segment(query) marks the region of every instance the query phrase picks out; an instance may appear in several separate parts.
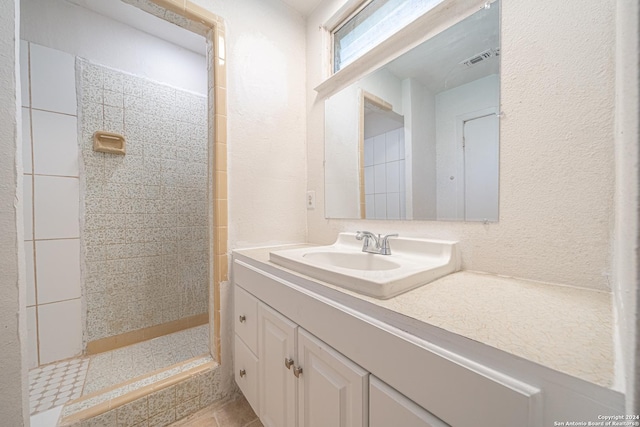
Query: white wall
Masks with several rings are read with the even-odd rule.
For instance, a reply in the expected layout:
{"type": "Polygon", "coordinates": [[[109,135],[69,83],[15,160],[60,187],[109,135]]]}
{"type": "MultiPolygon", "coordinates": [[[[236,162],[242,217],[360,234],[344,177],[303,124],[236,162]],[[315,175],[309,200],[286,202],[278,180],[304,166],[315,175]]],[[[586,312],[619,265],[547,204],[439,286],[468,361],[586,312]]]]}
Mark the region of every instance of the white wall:
{"type": "Polygon", "coordinates": [[[464,219],[464,179],[463,152],[458,140],[457,120],[458,116],[474,112],[499,105],[499,89],[500,79],[498,75],[491,75],[437,94],[435,98],[436,117],[437,165],[437,218],[443,220],[464,219]],[[449,178],[453,176],[453,181],[449,178]]]}
{"type": "Polygon", "coordinates": [[[435,97],[428,89],[411,77],[402,81],[405,106],[405,141],[408,162],[407,163],[406,180],[409,184],[408,193],[408,208],[411,214],[409,218],[424,219],[436,219],[437,188],[436,175],[436,132],[435,109],[435,97]]]}
{"type": "Polygon", "coordinates": [[[360,113],[360,95],[357,85],[352,85],[334,95],[328,100],[325,112],[327,120],[324,132],[330,140],[334,142],[331,149],[325,151],[325,164],[327,180],[324,196],[328,202],[325,204],[327,217],[336,218],[360,217],[360,203],[359,144],[360,133],[359,129],[360,113]]]}
{"type": "Polygon", "coordinates": [[[231,248],[246,247],[259,244],[304,241],[306,236],[306,187],[304,178],[306,166],[305,140],[306,136],[305,115],[305,23],[302,16],[278,0],[199,0],[199,4],[224,18],[226,27],[228,61],[227,71],[229,202],[229,243],[231,248]]]}
{"type": "Polygon", "coordinates": [[[207,94],[207,66],[205,57],[171,43],[89,10],[62,0],[22,0],[21,38],[25,40],[73,54],[100,64],[173,86],[202,94],[207,94]]]}
{"type": "MultiPolygon", "coordinates": [[[[501,120],[500,218],[497,224],[430,222],[383,222],[367,221],[366,227],[375,232],[460,240],[464,268],[545,281],[606,290],[610,287],[614,178],[613,143],[614,72],[613,68],[614,24],[614,1],[584,0],[542,0],[530,5],[507,1],[501,5],[502,23],[501,110],[505,113],[501,120]]],[[[322,163],[324,114],[323,100],[318,99],[313,88],[322,82],[323,47],[320,26],[343,4],[342,0],[324,0],[307,20],[308,189],[322,195],[324,184],[322,163]]],[[[332,243],[339,231],[360,229],[364,224],[356,220],[326,220],[323,215],[324,199],[318,197],[316,210],[308,212],[309,242],[332,243]]]]}
{"type": "Polygon", "coordinates": [[[639,175],[639,119],[640,115],[639,100],[639,38],[628,36],[639,32],[639,16],[640,8],[636,0],[617,0],[616,85],[616,205],[614,247],[614,272],[613,281],[614,300],[618,322],[618,331],[622,354],[622,366],[617,366],[618,377],[626,389],[627,414],[640,414],[640,340],[638,336],[640,317],[638,313],[640,294],[638,290],[640,277],[639,270],[640,231],[638,214],[639,204],[638,179],[639,175]]]}
{"type": "Polygon", "coordinates": [[[0,418],[5,425],[18,426],[28,425],[28,395],[26,348],[27,334],[25,310],[26,305],[25,262],[23,252],[24,227],[23,223],[22,174],[20,94],[21,77],[19,71],[19,2],[14,0],[0,2],[0,123],[0,149],[3,154],[0,158],[0,247],[0,364],[0,418]]]}

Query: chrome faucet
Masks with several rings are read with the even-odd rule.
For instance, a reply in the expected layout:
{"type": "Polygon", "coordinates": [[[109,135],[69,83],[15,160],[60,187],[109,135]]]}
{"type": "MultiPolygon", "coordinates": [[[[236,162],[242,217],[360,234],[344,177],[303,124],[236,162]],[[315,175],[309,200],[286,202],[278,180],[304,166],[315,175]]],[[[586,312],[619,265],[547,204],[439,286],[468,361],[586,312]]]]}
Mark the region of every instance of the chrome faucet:
{"type": "Polygon", "coordinates": [[[363,245],[362,251],[368,253],[386,255],[391,255],[391,251],[388,240],[389,237],[397,237],[399,234],[391,234],[383,236],[379,234],[377,236],[371,232],[365,231],[357,231],[356,238],[358,240],[364,240],[363,245]],[[371,243],[372,239],[375,245],[371,248],[371,243]]]}

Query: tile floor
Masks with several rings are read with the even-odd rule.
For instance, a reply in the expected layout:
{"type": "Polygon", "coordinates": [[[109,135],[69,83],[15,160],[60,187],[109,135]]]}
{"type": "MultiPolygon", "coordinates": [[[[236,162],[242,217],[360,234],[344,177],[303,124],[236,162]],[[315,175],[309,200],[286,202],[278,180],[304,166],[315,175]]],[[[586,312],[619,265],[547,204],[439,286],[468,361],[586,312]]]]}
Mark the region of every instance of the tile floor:
{"type": "Polygon", "coordinates": [[[209,352],[208,347],[208,325],[200,326],[93,356],[77,358],[38,367],[29,372],[30,388],[30,401],[31,415],[37,414],[52,408],[60,406],[80,397],[153,372],[209,352]]]}
{"type": "Polygon", "coordinates": [[[221,406],[220,404],[214,404],[184,419],[171,424],[169,427],[264,427],[244,397],[242,396],[237,399],[221,406]]]}
{"type": "Polygon", "coordinates": [[[89,363],[89,358],[78,358],[50,364],[33,369],[29,373],[29,379],[30,411],[32,415],[66,403],[81,396],[89,363]]]}

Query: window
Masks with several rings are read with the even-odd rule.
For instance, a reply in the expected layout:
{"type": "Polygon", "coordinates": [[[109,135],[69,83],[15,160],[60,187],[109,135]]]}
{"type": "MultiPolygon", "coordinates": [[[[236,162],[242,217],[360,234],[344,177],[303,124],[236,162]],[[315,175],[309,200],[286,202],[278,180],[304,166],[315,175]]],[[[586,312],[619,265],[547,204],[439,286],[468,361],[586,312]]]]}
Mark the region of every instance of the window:
{"type": "Polygon", "coordinates": [[[444,0],[372,0],[339,26],[332,32],[333,38],[333,73],[338,71],[417,18],[444,0]]]}

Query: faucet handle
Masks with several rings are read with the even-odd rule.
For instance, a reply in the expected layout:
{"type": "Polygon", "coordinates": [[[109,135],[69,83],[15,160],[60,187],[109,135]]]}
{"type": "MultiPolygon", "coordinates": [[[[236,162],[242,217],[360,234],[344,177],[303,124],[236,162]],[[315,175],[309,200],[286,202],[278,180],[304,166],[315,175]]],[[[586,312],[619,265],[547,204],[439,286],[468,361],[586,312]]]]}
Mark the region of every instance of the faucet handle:
{"type": "Polygon", "coordinates": [[[388,240],[389,237],[398,237],[398,236],[398,233],[390,234],[384,236],[380,238],[380,253],[383,255],[390,255],[391,251],[388,240]]]}
{"type": "Polygon", "coordinates": [[[364,238],[368,238],[367,239],[372,237],[375,238],[375,235],[372,233],[368,231],[357,231],[356,234],[356,239],[359,240],[363,240],[364,238]]]}

